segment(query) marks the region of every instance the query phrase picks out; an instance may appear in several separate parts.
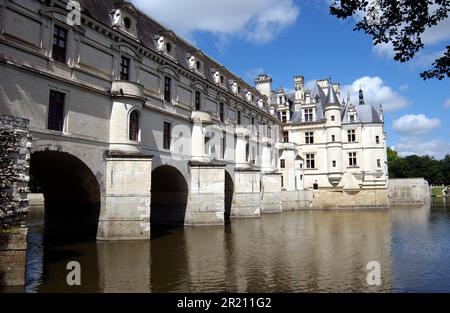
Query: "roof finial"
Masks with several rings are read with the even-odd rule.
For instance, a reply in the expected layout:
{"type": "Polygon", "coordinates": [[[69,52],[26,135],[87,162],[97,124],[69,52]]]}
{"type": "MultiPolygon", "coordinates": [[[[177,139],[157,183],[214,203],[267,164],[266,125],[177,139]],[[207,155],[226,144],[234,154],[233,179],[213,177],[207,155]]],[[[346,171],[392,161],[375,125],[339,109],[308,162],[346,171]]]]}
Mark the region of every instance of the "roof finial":
{"type": "Polygon", "coordinates": [[[359,103],[360,105],[364,105],[365,104],[363,91],[361,87],[360,86],[359,95],[359,103]]]}

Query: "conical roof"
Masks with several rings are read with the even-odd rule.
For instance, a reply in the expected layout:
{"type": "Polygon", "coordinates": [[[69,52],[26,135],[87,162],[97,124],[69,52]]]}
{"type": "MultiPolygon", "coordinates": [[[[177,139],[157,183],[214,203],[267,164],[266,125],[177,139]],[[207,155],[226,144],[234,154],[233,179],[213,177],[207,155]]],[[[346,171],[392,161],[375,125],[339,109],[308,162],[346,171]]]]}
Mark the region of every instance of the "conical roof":
{"type": "Polygon", "coordinates": [[[327,98],[325,103],[325,107],[328,106],[335,105],[340,106],[340,103],[338,98],[335,92],[333,86],[332,88],[331,82],[329,85],[327,98]]]}

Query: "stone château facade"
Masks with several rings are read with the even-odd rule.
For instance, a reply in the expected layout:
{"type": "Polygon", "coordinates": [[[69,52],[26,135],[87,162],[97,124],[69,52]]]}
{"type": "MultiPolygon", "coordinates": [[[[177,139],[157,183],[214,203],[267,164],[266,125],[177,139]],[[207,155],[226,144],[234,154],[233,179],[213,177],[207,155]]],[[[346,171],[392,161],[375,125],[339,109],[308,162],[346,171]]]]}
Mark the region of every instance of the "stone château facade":
{"type": "Polygon", "coordinates": [[[80,0],[81,14],[80,25],[68,23],[69,1],[0,0],[0,113],[29,119],[33,141],[31,151],[31,177],[45,195],[47,223],[52,231],[74,231],[109,240],[150,238],[150,224],[165,223],[191,225],[223,225],[227,217],[258,217],[262,213],[320,205],[319,199],[328,199],[317,192],[341,193],[343,197],[352,192],[355,206],[367,204],[365,190],[381,190],[386,187],[385,156],[381,151],[385,144],[382,120],[368,122],[362,119],[372,112],[368,106],[347,106],[343,109],[334,95],[338,90],[328,88],[326,81],[321,81],[317,100],[298,85],[293,105],[286,105],[286,95],[272,92],[268,75],[259,77],[255,88],[248,84],[223,66],[139,11],[129,2],[117,0],[80,0]],[[357,152],[359,168],[346,164],[346,153],[357,152]],[[305,145],[303,135],[306,130],[315,132],[315,144],[305,145]],[[358,139],[357,143],[345,143],[342,138],[353,128],[358,139]],[[312,120],[301,120],[306,108],[313,108],[312,120]],[[320,190],[314,193],[303,189],[311,189],[316,181],[320,190]],[[316,166],[306,167],[312,153],[316,166]],[[289,140],[282,142],[283,131],[288,132],[289,140]],[[380,144],[368,142],[379,135],[380,144]],[[356,118],[353,122],[347,120],[352,114],[356,118]],[[379,159],[382,166],[371,165],[379,159]],[[336,143],[330,139],[334,134],[336,143]]]}

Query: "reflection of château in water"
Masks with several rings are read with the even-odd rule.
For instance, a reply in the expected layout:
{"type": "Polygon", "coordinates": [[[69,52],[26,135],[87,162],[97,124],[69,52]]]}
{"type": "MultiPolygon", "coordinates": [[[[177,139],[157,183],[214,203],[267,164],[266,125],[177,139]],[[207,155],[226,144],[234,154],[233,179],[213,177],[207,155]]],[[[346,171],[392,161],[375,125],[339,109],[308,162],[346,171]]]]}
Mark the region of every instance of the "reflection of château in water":
{"type": "Polygon", "coordinates": [[[305,90],[297,76],[294,109],[281,92],[272,93],[270,76],[261,76],[252,87],[220,64],[137,10],[129,2],[110,0],[82,0],[82,25],[69,26],[66,22],[66,1],[46,2],[24,0],[7,2],[1,7],[4,24],[0,38],[1,100],[0,113],[29,119],[33,140],[31,162],[32,183],[41,188],[45,196],[47,228],[48,232],[72,232],[107,240],[150,239],[150,224],[165,223],[190,225],[223,225],[228,217],[260,217],[261,213],[300,208],[343,206],[385,207],[387,203],[383,119],[370,105],[347,105],[344,110],[339,103],[337,86],[328,81],[319,81],[317,97],[305,90]],[[288,133],[283,144],[280,135],[282,126],[288,133]],[[320,190],[308,191],[316,184],[320,190]]]}

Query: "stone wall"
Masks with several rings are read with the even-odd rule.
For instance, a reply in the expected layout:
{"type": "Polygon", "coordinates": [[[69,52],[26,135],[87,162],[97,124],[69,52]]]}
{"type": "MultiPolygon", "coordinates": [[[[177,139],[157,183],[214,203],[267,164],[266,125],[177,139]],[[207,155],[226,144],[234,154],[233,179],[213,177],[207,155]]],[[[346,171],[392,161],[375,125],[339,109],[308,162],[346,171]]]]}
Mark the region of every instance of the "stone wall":
{"type": "Polygon", "coordinates": [[[312,190],[312,209],[340,209],[363,208],[388,208],[389,206],[388,189],[364,189],[356,191],[328,190],[312,190]]]}
{"type": "Polygon", "coordinates": [[[31,146],[31,137],[28,132],[29,121],[24,119],[4,115],[0,115],[0,285],[24,285],[27,233],[25,218],[28,211],[28,201],[27,196],[28,192],[30,148],[31,146]]]}
{"type": "Polygon", "coordinates": [[[415,178],[411,179],[389,179],[389,194],[390,202],[392,206],[422,206],[428,204],[431,198],[430,188],[428,182],[422,178],[415,178]]]}

